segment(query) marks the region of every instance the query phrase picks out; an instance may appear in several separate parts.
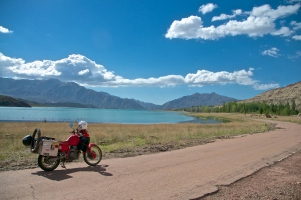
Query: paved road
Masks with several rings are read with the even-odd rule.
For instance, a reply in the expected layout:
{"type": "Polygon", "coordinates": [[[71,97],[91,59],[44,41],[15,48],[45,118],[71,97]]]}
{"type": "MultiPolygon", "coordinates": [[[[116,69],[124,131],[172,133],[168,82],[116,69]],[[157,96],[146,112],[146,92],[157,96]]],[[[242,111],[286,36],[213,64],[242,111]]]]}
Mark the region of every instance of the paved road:
{"type": "Polygon", "coordinates": [[[45,172],[38,168],[25,170],[2,172],[0,174],[0,199],[7,199],[109,199],[157,199],[191,199],[199,197],[216,190],[218,185],[229,184],[246,176],[261,168],[281,159],[296,151],[301,149],[301,125],[281,122],[278,122],[277,128],[275,131],[216,141],[216,142],[184,149],[156,154],[127,158],[103,160],[98,167],[89,167],[84,163],[67,164],[67,169],[63,169],[59,167],[51,173],[45,172]]]}

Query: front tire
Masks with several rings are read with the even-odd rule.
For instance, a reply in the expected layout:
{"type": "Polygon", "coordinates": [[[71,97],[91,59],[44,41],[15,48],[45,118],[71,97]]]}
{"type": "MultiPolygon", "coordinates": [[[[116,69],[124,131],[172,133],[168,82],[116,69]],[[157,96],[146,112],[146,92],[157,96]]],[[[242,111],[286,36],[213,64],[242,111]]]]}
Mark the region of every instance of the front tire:
{"type": "Polygon", "coordinates": [[[84,160],[87,164],[91,166],[95,166],[101,161],[102,157],[102,152],[100,148],[101,147],[99,147],[95,145],[93,146],[91,146],[90,150],[89,150],[85,153],[83,155],[84,160]]]}
{"type": "Polygon", "coordinates": [[[54,161],[50,161],[49,159],[54,158],[54,157],[39,155],[38,160],[38,166],[45,171],[52,171],[57,168],[60,162],[60,159],[58,159],[54,161]]]}

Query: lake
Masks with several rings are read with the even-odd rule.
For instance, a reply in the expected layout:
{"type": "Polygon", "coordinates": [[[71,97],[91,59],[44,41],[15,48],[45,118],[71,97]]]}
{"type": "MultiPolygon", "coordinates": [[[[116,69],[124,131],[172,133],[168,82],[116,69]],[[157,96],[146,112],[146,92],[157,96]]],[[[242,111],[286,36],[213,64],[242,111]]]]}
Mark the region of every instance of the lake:
{"type": "Polygon", "coordinates": [[[34,107],[30,108],[20,107],[0,107],[0,121],[45,121],[43,120],[54,122],[78,122],[82,120],[86,121],[89,123],[109,123],[132,124],[148,124],[171,123],[181,123],[185,122],[202,123],[221,123],[216,120],[207,120],[197,119],[193,117],[187,116],[180,112],[162,111],[134,110],[109,109],[87,108],[76,108],[54,107],[34,107]]]}

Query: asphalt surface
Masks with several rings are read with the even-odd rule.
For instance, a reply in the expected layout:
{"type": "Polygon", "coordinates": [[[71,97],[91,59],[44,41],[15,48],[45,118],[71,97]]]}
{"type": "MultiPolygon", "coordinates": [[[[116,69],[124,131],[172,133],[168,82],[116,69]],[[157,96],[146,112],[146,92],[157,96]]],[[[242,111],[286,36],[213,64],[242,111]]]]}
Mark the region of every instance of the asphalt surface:
{"type": "Polygon", "coordinates": [[[67,170],[59,166],[54,172],[44,172],[39,168],[16,171],[10,171],[0,172],[0,199],[7,199],[110,199],[174,199],[194,199],[217,190],[217,185],[227,185],[251,174],[263,167],[280,160],[301,149],[301,125],[284,122],[277,122],[276,130],[267,132],[229,139],[219,140],[213,143],[167,152],[149,155],[144,155],[135,157],[103,160],[97,167],[90,167],[83,163],[66,163],[67,170]]]}

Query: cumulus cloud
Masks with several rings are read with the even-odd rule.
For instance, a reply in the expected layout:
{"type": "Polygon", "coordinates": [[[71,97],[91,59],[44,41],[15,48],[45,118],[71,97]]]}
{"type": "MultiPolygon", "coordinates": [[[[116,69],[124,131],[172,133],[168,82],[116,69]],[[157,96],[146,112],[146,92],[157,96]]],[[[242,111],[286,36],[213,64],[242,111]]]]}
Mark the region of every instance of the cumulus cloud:
{"type": "Polygon", "coordinates": [[[14,32],[2,26],[0,26],[0,32],[2,33],[6,33],[6,34],[14,32]]]}
{"type": "Polygon", "coordinates": [[[234,10],[232,15],[222,14],[219,16],[214,16],[211,21],[212,21],[224,20],[236,17],[237,15],[241,15],[242,14],[242,10],[240,9],[236,9],[238,10],[234,10]]]}
{"type": "Polygon", "coordinates": [[[280,27],[282,28],[278,30],[271,33],[272,35],[281,36],[288,36],[292,34],[294,32],[292,31],[287,27],[280,27]]]}
{"type": "Polygon", "coordinates": [[[93,87],[93,86],[102,87],[172,87],[180,85],[185,85],[195,87],[200,87],[208,85],[216,85],[235,84],[251,86],[255,88],[265,88],[264,85],[259,84],[259,81],[252,79],[254,69],[252,67],[248,70],[242,70],[231,72],[224,71],[216,72],[205,70],[199,70],[195,73],[190,73],[185,76],[179,75],[168,75],[155,78],[156,77],[144,78],[128,79],[117,75],[112,71],[107,70],[104,66],[97,63],[82,55],[77,54],[73,54],[64,59],[53,61],[50,60],[36,61],[26,63],[22,58],[11,58],[0,53],[0,76],[5,77],[9,77],[31,79],[43,79],[56,78],[62,81],[73,81],[81,85],[93,87]]]}
{"type": "Polygon", "coordinates": [[[217,5],[212,3],[208,3],[208,4],[200,6],[201,7],[197,10],[203,14],[205,14],[211,12],[216,8],[217,8],[217,5]]]}
{"type": "MultiPolygon", "coordinates": [[[[269,34],[276,36],[289,36],[294,32],[287,27],[281,27],[280,29],[276,29],[275,21],[280,18],[283,18],[293,14],[297,13],[301,5],[296,3],[296,5],[278,6],[277,9],[273,9],[268,5],[264,5],[259,7],[255,7],[251,10],[253,11],[243,12],[249,16],[241,21],[235,20],[231,20],[223,24],[216,27],[212,25],[206,28],[203,24],[202,18],[198,16],[192,16],[179,20],[175,20],[171,25],[167,31],[164,37],[171,39],[176,38],[189,39],[193,39],[216,40],[228,36],[246,35],[250,37],[260,37],[269,34]]],[[[230,18],[233,16],[227,15],[222,15],[213,19],[218,20],[230,18]]],[[[236,10],[233,15],[234,16],[242,12],[240,10],[236,10]]]]}
{"type": "Polygon", "coordinates": [[[277,58],[278,57],[280,56],[279,51],[280,50],[274,47],[273,48],[266,50],[265,49],[262,53],[262,55],[265,55],[277,58]]]}
{"type": "Polygon", "coordinates": [[[22,78],[58,78],[63,81],[71,81],[82,80],[91,84],[96,84],[105,80],[111,80],[119,76],[114,76],[114,72],[108,71],[101,65],[97,64],[93,61],[84,56],[76,54],[73,54],[63,59],[55,61],[47,60],[39,61],[35,61],[26,63],[23,59],[19,58],[11,58],[4,55],[0,52],[0,72],[1,76],[12,76],[22,78]]]}
{"type": "Polygon", "coordinates": [[[185,78],[185,82],[190,85],[201,86],[208,85],[223,84],[221,85],[232,83],[236,83],[242,85],[252,85],[257,82],[255,81],[250,77],[253,75],[253,70],[252,68],[247,71],[245,70],[235,71],[231,73],[231,72],[224,71],[218,72],[213,72],[205,70],[198,70],[197,73],[193,74],[191,73],[187,74],[185,78]]]}
{"type": "Polygon", "coordinates": [[[254,84],[253,88],[256,90],[267,90],[276,88],[280,87],[279,84],[256,84],[258,83],[254,84]]]}
{"type": "Polygon", "coordinates": [[[292,21],[290,24],[295,27],[292,28],[295,30],[301,29],[301,22],[292,21]]]}
{"type": "Polygon", "coordinates": [[[301,40],[301,35],[296,35],[292,37],[294,40],[301,40]]]}

